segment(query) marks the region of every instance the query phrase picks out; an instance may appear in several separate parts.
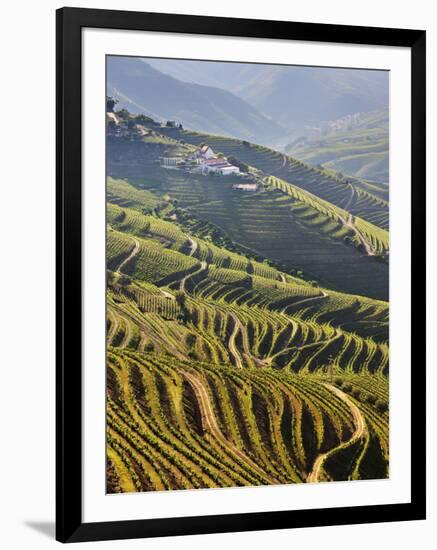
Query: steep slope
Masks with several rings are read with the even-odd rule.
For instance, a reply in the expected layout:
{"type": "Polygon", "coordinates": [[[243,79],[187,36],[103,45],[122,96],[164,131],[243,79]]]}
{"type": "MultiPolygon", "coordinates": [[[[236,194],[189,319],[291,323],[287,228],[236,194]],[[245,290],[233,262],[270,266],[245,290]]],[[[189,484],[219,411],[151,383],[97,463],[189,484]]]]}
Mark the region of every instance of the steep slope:
{"type": "MultiPolygon", "coordinates": [[[[291,377],[268,369],[238,369],[194,362],[189,363],[152,354],[110,348],[108,353],[107,414],[107,436],[108,454],[107,489],[109,493],[283,484],[324,481],[386,478],[388,461],[388,414],[378,412],[364,400],[373,388],[373,381],[348,375],[346,379],[354,384],[354,390],[360,398],[350,398],[340,389],[310,376],[291,377]]],[[[381,381],[381,393],[387,396],[387,384],[381,381]]]]}
{"type": "Polygon", "coordinates": [[[152,491],[381,478],[387,477],[388,455],[388,344],[360,334],[360,320],[367,328],[387,325],[388,304],[324,290],[198,237],[196,226],[190,225],[190,234],[176,221],[173,214],[179,210],[171,202],[152,214],[144,214],[143,205],[150,205],[150,193],[109,178],[107,216],[108,225],[107,354],[107,491],[112,492],[152,491]],[[205,266],[188,277],[181,267],[189,270],[196,261],[205,266]],[[352,333],[342,323],[354,321],[352,333]],[[132,207],[120,206],[130,199],[132,207]]]}
{"type": "Polygon", "coordinates": [[[283,136],[283,131],[276,123],[269,119],[239,97],[222,89],[187,83],[161,73],[140,59],[110,56],[107,61],[107,92],[119,100],[119,106],[128,108],[132,112],[150,114],[163,119],[171,119],[198,130],[250,139],[258,138],[262,143],[283,136]]]}
{"type": "MultiPolygon", "coordinates": [[[[268,175],[274,175],[300,187],[341,208],[345,208],[352,214],[360,217],[384,229],[388,227],[388,187],[381,184],[369,184],[360,180],[346,183],[341,179],[322,169],[318,169],[299,161],[295,158],[287,156],[267,147],[230,138],[208,135],[187,131],[172,130],[173,137],[182,137],[189,143],[196,144],[207,142],[216,150],[235,157],[268,175]]],[[[162,132],[168,132],[164,128],[162,132]]]]}
{"type": "MultiPolygon", "coordinates": [[[[259,193],[244,196],[232,190],[232,184],[239,180],[232,177],[220,179],[161,169],[155,162],[164,149],[170,155],[173,146],[166,141],[160,147],[156,142],[152,145],[145,142],[113,139],[108,141],[108,175],[129,178],[134,184],[177,200],[181,207],[188,209],[192,218],[201,219],[221,229],[225,238],[239,243],[253,254],[270,259],[291,269],[304,271],[306,277],[316,280],[319,284],[336,290],[385,300],[388,296],[388,264],[379,257],[387,253],[388,235],[384,228],[388,220],[388,205],[371,194],[341,183],[325,174],[301,164],[269,149],[232,139],[184,131],[162,128],[161,131],[191,143],[208,142],[218,151],[231,155],[268,174],[277,174],[283,180],[265,178],[259,193]],[[313,202],[312,195],[320,198],[323,202],[313,202]]],[[[179,141],[174,140],[174,147],[180,147],[179,141]]]]}

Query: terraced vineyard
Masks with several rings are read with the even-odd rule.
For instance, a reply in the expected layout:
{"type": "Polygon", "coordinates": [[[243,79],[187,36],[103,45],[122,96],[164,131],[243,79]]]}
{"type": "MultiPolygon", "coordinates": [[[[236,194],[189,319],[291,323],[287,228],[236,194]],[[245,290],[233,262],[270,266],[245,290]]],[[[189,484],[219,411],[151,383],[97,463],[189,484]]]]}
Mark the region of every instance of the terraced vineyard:
{"type": "MultiPolygon", "coordinates": [[[[365,193],[357,194],[355,183],[345,183],[330,174],[266,147],[233,139],[185,131],[181,133],[185,141],[196,145],[203,142],[207,142],[216,150],[238,158],[245,163],[256,168],[266,174],[270,174],[296,185],[339,207],[348,209],[352,214],[363,218],[378,225],[384,229],[388,228],[388,202],[369,190],[365,193]]],[[[372,183],[378,190],[385,189],[382,184],[372,183]]]]}
{"type": "MultiPolygon", "coordinates": [[[[372,193],[373,187],[362,182],[346,185],[319,170],[309,167],[264,147],[233,139],[194,133],[173,128],[163,128],[159,130],[195,144],[207,141],[217,150],[229,154],[249,164],[264,184],[258,193],[244,196],[233,191],[232,185],[240,181],[238,177],[230,176],[218,182],[217,178],[185,173],[181,171],[160,169],[151,159],[153,153],[147,143],[135,143],[135,151],[143,147],[145,151],[136,158],[135,175],[130,176],[132,168],[131,153],[127,154],[129,141],[117,150],[117,164],[110,163],[110,169],[116,174],[125,169],[129,181],[138,189],[143,189],[169,199],[190,212],[191,216],[220,228],[230,240],[260,257],[271,259],[286,270],[302,270],[308,278],[317,281],[319,285],[350,293],[384,300],[388,299],[388,261],[389,248],[387,227],[388,221],[388,202],[372,193]],[[283,168],[288,163],[296,168],[293,179],[283,168]]],[[[173,152],[170,145],[165,146],[169,154],[177,154],[181,146],[177,141],[173,152]]]]}
{"type": "Polygon", "coordinates": [[[264,147],[215,136],[207,136],[213,148],[247,163],[261,187],[256,193],[238,194],[231,188],[239,176],[209,177],[160,168],[157,157],[195,150],[192,145],[206,141],[205,135],[173,128],[161,128],[141,141],[113,137],[108,148],[107,218],[107,491],[111,493],[373,479],[389,477],[389,405],[388,286],[388,204],[382,192],[363,181],[345,185],[328,175],[264,147]]]}
{"type": "Polygon", "coordinates": [[[310,376],[288,376],[281,372],[257,369],[237,370],[233,368],[202,363],[177,361],[152,354],[147,355],[110,348],[108,354],[108,492],[121,492],[262,485],[355,479],[368,479],[387,476],[388,440],[384,437],[387,427],[387,414],[368,404],[369,386],[351,376],[341,379],[340,386],[355,385],[349,394],[339,388],[310,376]],[[364,427],[359,426],[354,416],[355,408],[364,427]]]}

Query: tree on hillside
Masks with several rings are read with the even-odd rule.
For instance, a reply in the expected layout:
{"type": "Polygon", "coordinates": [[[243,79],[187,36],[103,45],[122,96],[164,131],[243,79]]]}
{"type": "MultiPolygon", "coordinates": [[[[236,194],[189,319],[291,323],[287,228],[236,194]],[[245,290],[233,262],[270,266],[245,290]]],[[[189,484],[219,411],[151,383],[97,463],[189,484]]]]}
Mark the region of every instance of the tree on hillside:
{"type": "Polygon", "coordinates": [[[249,166],[245,163],[233,156],[228,156],[228,162],[233,165],[237,167],[243,172],[249,172],[249,166]]]}
{"type": "Polygon", "coordinates": [[[154,122],[153,119],[143,114],[138,114],[135,119],[137,124],[150,124],[154,122]]]}
{"type": "Polygon", "coordinates": [[[114,110],[115,105],[118,103],[118,100],[110,96],[107,96],[106,100],[107,106],[107,112],[113,112],[114,110]]]}
{"type": "Polygon", "coordinates": [[[383,401],[384,400],[377,399],[375,403],[375,406],[379,413],[384,413],[388,410],[388,406],[387,402],[383,401]]]}
{"type": "Polygon", "coordinates": [[[186,306],[186,296],[184,292],[180,291],[178,291],[175,295],[176,302],[180,309],[181,310],[179,316],[178,314],[178,318],[182,323],[186,324],[188,322],[190,315],[188,310],[186,306]]]}
{"type": "Polygon", "coordinates": [[[181,309],[184,309],[186,301],[186,297],[184,292],[178,291],[175,295],[176,301],[178,305],[181,309]]]}
{"type": "Polygon", "coordinates": [[[116,112],[116,113],[118,116],[120,118],[124,120],[128,120],[130,116],[130,113],[124,108],[116,112]]]}

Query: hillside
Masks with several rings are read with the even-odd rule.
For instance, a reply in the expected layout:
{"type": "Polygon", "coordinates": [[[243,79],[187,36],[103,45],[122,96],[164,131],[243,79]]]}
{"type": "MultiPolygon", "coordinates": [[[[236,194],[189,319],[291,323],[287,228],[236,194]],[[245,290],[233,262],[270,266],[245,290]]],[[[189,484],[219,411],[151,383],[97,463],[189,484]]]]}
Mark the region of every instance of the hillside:
{"type": "Polygon", "coordinates": [[[367,112],[388,107],[388,72],[380,71],[358,71],[350,69],[240,63],[213,62],[189,60],[150,59],[149,63],[158,70],[179,79],[198,84],[219,87],[233,93],[292,132],[320,126],[327,122],[349,114],[367,112]]]}
{"type": "Polygon", "coordinates": [[[297,139],[284,149],[287,153],[302,161],[352,176],[372,180],[383,183],[388,183],[389,164],[388,129],[388,112],[384,110],[368,113],[364,113],[334,121],[315,137],[297,139]]]}
{"type": "Polygon", "coordinates": [[[107,216],[108,315],[107,424],[108,459],[107,492],[123,492],[366,479],[386,477],[388,465],[388,308],[385,302],[339,293],[319,287],[236,250],[212,242],[218,240],[213,228],[189,217],[172,198],[109,177],[107,216]]]}
{"type": "MultiPolygon", "coordinates": [[[[110,348],[108,356],[108,480],[108,493],[265,485],[339,480],[384,478],[387,474],[388,441],[386,413],[380,414],[365,400],[375,388],[372,378],[347,376],[348,383],[342,384],[361,397],[351,397],[335,386],[323,383],[321,379],[306,377],[292,377],[269,370],[247,369],[241,370],[230,367],[166,359],[159,356],[110,348]]],[[[387,389],[381,384],[378,394],[387,396],[387,389]]]]}
{"type": "Polygon", "coordinates": [[[107,93],[119,100],[119,105],[134,113],[141,113],[165,120],[175,120],[185,126],[207,132],[236,136],[246,139],[258,139],[262,142],[271,142],[284,135],[283,129],[277,124],[242,99],[227,91],[209,86],[202,86],[181,81],[160,72],[138,58],[130,58],[110,56],[107,60],[107,93]]]}
{"type": "Polygon", "coordinates": [[[108,174],[116,178],[123,177],[136,185],[160,195],[167,195],[189,211],[193,218],[204,220],[219,228],[227,238],[238,243],[256,255],[273,260],[287,269],[302,270],[308,279],[316,280],[318,284],[340,291],[382,299],[388,299],[388,265],[383,258],[388,252],[388,203],[360,184],[344,184],[322,171],[316,170],[270,149],[238,140],[174,129],[160,128],[152,142],[109,139],[108,144],[108,174]],[[231,186],[239,180],[230,176],[219,182],[214,178],[161,169],[156,163],[160,155],[181,153],[202,142],[207,142],[217,151],[236,157],[256,169],[263,183],[259,193],[242,196],[234,191],[231,186]],[[158,135],[166,135],[160,142],[158,135]]]}
{"type": "Polygon", "coordinates": [[[389,308],[388,299],[389,218],[387,186],[354,178],[342,178],[328,170],[316,168],[264,146],[249,141],[162,125],[148,118],[118,111],[107,114],[107,254],[107,385],[107,493],[116,493],[380,479],[389,477],[389,308]]]}

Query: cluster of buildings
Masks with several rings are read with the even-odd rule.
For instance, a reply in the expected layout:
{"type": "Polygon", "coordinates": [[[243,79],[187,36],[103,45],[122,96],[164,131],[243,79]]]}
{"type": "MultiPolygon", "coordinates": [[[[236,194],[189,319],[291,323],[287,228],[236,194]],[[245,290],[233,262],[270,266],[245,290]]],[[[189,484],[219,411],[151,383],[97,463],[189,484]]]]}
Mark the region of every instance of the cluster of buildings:
{"type": "Polygon", "coordinates": [[[240,174],[239,168],[231,164],[225,159],[209,159],[202,162],[200,170],[203,174],[208,174],[213,173],[218,174],[224,176],[234,174],[240,174]]]}
{"type": "Polygon", "coordinates": [[[161,167],[169,169],[183,169],[192,173],[200,173],[204,175],[214,174],[224,176],[235,174],[243,174],[237,166],[232,165],[225,157],[221,157],[215,154],[211,147],[207,145],[204,145],[187,157],[161,157],[161,167]]]}
{"type": "MultiPolygon", "coordinates": [[[[161,167],[169,170],[182,170],[191,173],[206,175],[216,175],[221,176],[238,175],[242,179],[232,185],[232,190],[243,191],[249,191],[253,192],[259,190],[259,184],[253,180],[252,176],[245,172],[241,171],[239,167],[230,163],[227,158],[221,155],[217,155],[209,145],[205,144],[200,147],[188,156],[160,157],[160,163],[161,167]]],[[[132,140],[141,138],[150,132],[144,126],[133,121],[125,120],[120,117],[110,109],[107,110],[107,132],[109,136],[116,137],[127,137],[132,140]]],[[[168,128],[182,128],[174,121],[169,120],[165,125],[168,128]]],[[[155,122],[155,126],[164,126],[164,124],[155,122]]]]}
{"type": "Polygon", "coordinates": [[[232,185],[233,190],[256,192],[259,188],[259,184],[252,180],[252,176],[245,172],[243,172],[236,166],[231,164],[225,157],[217,155],[209,145],[203,145],[188,157],[161,157],[160,162],[162,168],[173,170],[183,170],[191,173],[195,173],[205,175],[210,175],[212,174],[221,176],[236,175],[241,176],[241,181],[237,182],[232,185]]]}

